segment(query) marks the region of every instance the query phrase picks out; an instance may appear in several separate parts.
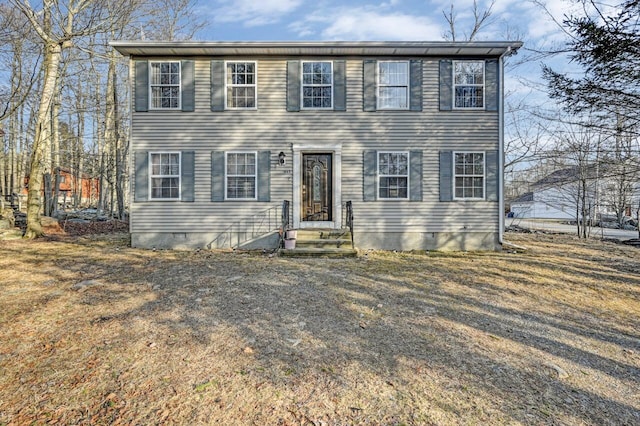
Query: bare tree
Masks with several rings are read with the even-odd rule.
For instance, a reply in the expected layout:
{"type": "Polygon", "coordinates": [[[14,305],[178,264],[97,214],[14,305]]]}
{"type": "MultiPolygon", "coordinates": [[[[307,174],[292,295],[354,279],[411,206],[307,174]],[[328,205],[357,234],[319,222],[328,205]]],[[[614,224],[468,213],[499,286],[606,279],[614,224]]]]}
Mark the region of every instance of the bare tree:
{"type": "Polygon", "coordinates": [[[40,49],[32,43],[33,33],[29,29],[26,19],[15,9],[4,3],[0,3],[0,62],[6,70],[10,70],[9,85],[0,82],[0,121],[10,116],[18,110],[30,94],[34,84],[37,79],[39,69],[40,49]],[[31,51],[36,54],[26,54],[31,51]]]}
{"type": "Polygon", "coordinates": [[[38,80],[40,64],[40,49],[32,42],[33,35],[26,23],[26,19],[14,8],[5,3],[0,3],[0,68],[5,70],[9,78],[5,80],[0,80],[0,127],[5,133],[2,139],[2,148],[0,152],[0,196],[11,195],[20,192],[22,182],[20,177],[22,172],[25,153],[21,148],[24,137],[21,127],[22,120],[28,107],[29,100],[35,84],[38,80]]]}
{"type": "Polygon", "coordinates": [[[621,229],[624,225],[626,216],[631,214],[632,207],[635,203],[637,185],[640,180],[640,165],[638,160],[639,142],[636,131],[629,132],[627,126],[621,122],[623,118],[619,116],[615,119],[618,123],[616,134],[609,138],[610,142],[603,153],[602,166],[602,175],[604,179],[601,195],[601,202],[615,213],[617,224],[621,229]]]}
{"type": "Polygon", "coordinates": [[[42,235],[40,213],[51,214],[56,208],[58,184],[55,178],[49,181],[49,189],[42,191],[46,177],[63,166],[74,174],[76,201],[83,195],[79,183],[87,172],[100,177],[105,192],[96,194],[100,207],[124,217],[126,207],[128,151],[127,122],[128,94],[117,81],[127,78],[126,62],[107,45],[109,40],[140,37],[142,31],[148,38],[169,40],[190,39],[205,23],[198,15],[193,0],[128,0],[115,2],[108,0],[42,0],[31,4],[29,0],[9,0],[0,4],[0,61],[13,77],[4,85],[0,81],[0,120],[8,118],[9,126],[1,125],[6,132],[0,152],[0,178],[2,191],[9,190],[6,180],[12,180],[11,190],[18,189],[24,172],[29,174],[26,239],[42,235]],[[41,55],[24,55],[27,41],[37,47],[41,55]],[[23,165],[19,159],[29,155],[29,166],[23,165]],[[85,135],[85,131],[94,131],[93,136],[85,135]],[[92,156],[90,145],[96,148],[92,156]],[[19,151],[22,157],[14,155],[19,151]]]}
{"type": "Polygon", "coordinates": [[[58,87],[59,68],[63,50],[72,47],[74,42],[92,34],[104,32],[114,24],[113,10],[106,6],[111,3],[107,0],[69,0],[65,2],[53,0],[42,0],[42,10],[37,10],[31,6],[28,0],[10,0],[24,14],[33,30],[37,33],[43,45],[44,53],[43,66],[44,74],[37,114],[35,134],[30,164],[30,175],[27,206],[27,227],[24,238],[35,238],[43,234],[40,218],[42,203],[41,197],[43,176],[49,166],[45,156],[51,151],[51,130],[52,110],[58,87]]]}
{"type": "Polygon", "coordinates": [[[201,16],[196,13],[194,0],[145,0],[141,8],[144,17],[143,34],[140,35],[143,39],[171,41],[176,40],[188,40],[194,38],[195,34],[204,27],[206,23],[201,16]]]}
{"type": "Polygon", "coordinates": [[[457,21],[457,15],[455,11],[453,2],[452,2],[448,11],[443,11],[443,15],[448,25],[448,30],[443,34],[444,40],[455,41],[473,41],[482,29],[493,22],[491,18],[492,14],[492,10],[495,4],[495,0],[492,0],[489,6],[482,10],[478,5],[477,0],[474,0],[472,9],[473,17],[473,21],[471,27],[468,32],[463,32],[460,38],[459,35],[459,25],[457,21]]]}
{"type": "Polygon", "coordinates": [[[555,189],[554,193],[556,198],[550,197],[546,202],[559,204],[568,203],[574,207],[578,237],[587,238],[596,215],[598,191],[602,178],[600,170],[602,151],[606,141],[604,136],[593,127],[588,127],[559,119],[552,130],[551,136],[554,141],[554,147],[546,151],[545,156],[550,160],[559,165],[554,177],[549,183],[555,189]]]}

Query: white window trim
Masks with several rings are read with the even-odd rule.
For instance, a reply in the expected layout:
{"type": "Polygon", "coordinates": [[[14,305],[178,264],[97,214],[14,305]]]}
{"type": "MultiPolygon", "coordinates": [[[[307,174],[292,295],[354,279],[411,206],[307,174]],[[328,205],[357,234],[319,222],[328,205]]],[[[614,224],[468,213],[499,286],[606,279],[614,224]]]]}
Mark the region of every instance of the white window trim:
{"type": "MultiPolygon", "coordinates": [[[[235,151],[224,151],[224,198],[225,201],[256,201],[258,198],[258,190],[259,192],[258,183],[258,151],[245,151],[237,150],[235,151]],[[255,182],[254,187],[254,198],[228,198],[228,176],[227,170],[228,154],[254,154],[255,162],[255,171],[254,178],[255,182]]],[[[252,175],[231,175],[234,177],[247,177],[252,175]]]]}
{"type": "Polygon", "coordinates": [[[377,66],[376,73],[376,106],[378,110],[409,110],[411,102],[410,100],[411,70],[411,66],[410,61],[378,61],[376,65],[377,66]],[[380,63],[407,63],[407,79],[406,92],[407,106],[403,108],[398,108],[382,107],[380,104],[380,87],[401,87],[399,86],[385,85],[381,85],[380,80],[380,63]]]}
{"type": "Polygon", "coordinates": [[[231,60],[224,62],[224,79],[225,83],[224,94],[224,102],[225,110],[258,110],[258,65],[257,61],[249,60],[231,60]],[[228,64],[232,64],[235,63],[254,63],[254,84],[228,84],[228,64]],[[228,107],[228,90],[229,86],[232,87],[254,87],[255,90],[254,107],[228,107]]]}
{"type": "Polygon", "coordinates": [[[486,153],[483,151],[454,151],[452,161],[452,194],[454,200],[486,200],[486,185],[487,181],[486,174],[486,153]],[[456,154],[483,154],[483,197],[456,197],[456,177],[480,177],[480,175],[456,175],[455,171],[456,161],[456,154]]]}
{"type": "Polygon", "coordinates": [[[150,201],[181,201],[182,191],[182,151],[154,151],[148,153],[148,168],[149,172],[148,183],[149,193],[148,197],[150,201]],[[153,189],[152,182],[153,178],[173,178],[177,175],[155,175],[152,173],[153,169],[152,156],[155,155],[160,155],[163,154],[178,154],[178,198],[153,198],[153,189]]]}
{"type": "Polygon", "coordinates": [[[148,90],[148,95],[149,109],[157,111],[168,110],[182,110],[182,65],[181,61],[149,61],[148,68],[149,83],[148,90]],[[175,107],[153,107],[153,92],[152,88],[157,86],[161,87],[164,85],[158,84],[152,84],[152,64],[157,64],[160,63],[177,63],[179,68],[178,97],[178,105],[175,107]]]}
{"type": "Polygon", "coordinates": [[[410,167],[411,169],[410,160],[410,151],[390,151],[376,151],[376,200],[381,201],[397,201],[410,200],[410,167]],[[380,180],[381,176],[388,177],[405,177],[405,175],[381,175],[379,169],[379,164],[380,154],[405,154],[407,157],[407,172],[406,176],[407,180],[407,197],[402,197],[392,198],[380,197],[380,180]]]}
{"type": "Polygon", "coordinates": [[[301,61],[300,70],[300,106],[301,110],[333,110],[334,106],[334,65],[333,61],[327,60],[307,60],[305,61],[301,61]],[[328,107],[304,107],[304,86],[313,87],[318,87],[327,86],[324,84],[304,84],[304,63],[329,63],[331,66],[331,105],[328,107]]]}
{"type": "MultiPolygon", "coordinates": [[[[455,110],[474,110],[472,111],[485,110],[486,108],[486,61],[482,60],[462,60],[458,61],[452,61],[452,108],[455,110]],[[482,85],[478,84],[471,85],[478,87],[482,87],[483,98],[482,99],[482,107],[456,107],[456,86],[458,86],[455,81],[456,71],[456,63],[467,63],[469,62],[475,62],[482,63],[483,81],[482,85]]],[[[460,86],[470,86],[467,84],[460,84],[460,86]]]]}

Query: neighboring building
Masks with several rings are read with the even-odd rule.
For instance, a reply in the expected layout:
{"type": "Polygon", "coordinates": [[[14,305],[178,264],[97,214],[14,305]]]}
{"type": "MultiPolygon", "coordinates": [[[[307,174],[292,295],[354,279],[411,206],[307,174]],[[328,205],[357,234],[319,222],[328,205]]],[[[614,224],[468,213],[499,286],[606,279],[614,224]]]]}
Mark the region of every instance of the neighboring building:
{"type": "MultiPolygon", "coordinates": [[[[578,217],[582,217],[578,206],[582,204],[582,192],[584,192],[584,200],[587,211],[586,216],[597,221],[602,217],[609,218],[616,217],[616,210],[612,203],[618,201],[615,196],[620,196],[619,187],[615,173],[611,171],[606,162],[597,167],[593,165],[586,170],[585,188],[579,191],[578,171],[576,167],[563,168],[552,173],[531,185],[531,191],[514,200],[510,204],[510,211],[515,218],[544,219],[555,219],[575,221],[578,217]]],[[[626,191],[627,205],[619,210],[628,216],[636,215],[633,206],[638,205],[640,191],[637,184],[633,186],[633,180],[629,180],[626,191]]]]}
{"type": "MultiPolygon", "coordinates": [[[[520,42],[162,42],[118,41],[111,44],[122,54],[130,57],[132,89],[131,149],[134,154],[133,199],[129,213],[132,246],[177,248],[220,247],[226,234],[242,245],[241,233],[259,226],[287,200],[291,202],[291,227],[342,229],[345,202],[353,202],[355,245],[360,248],[401,249],[499,249],[503,225],[502,169],[503,147],[502,59],[522,46],[520,42]]],[[[252,239],[250,247],[273,246],[276,240],[271,226],[262,238],[252,239]]]]}
{"type": "Polygon", "coordinates": [[[528,192],[510,203],[511,207],[510,210],[514,218],[544,219],[576,220],[577,201],[568,199],[567,194],[556,188],[547,188],[534,192],[528,192]]]}
{"type": "MultiPolygon", "coordinates": [[[[84,173],[77,176],[68,169],[58,168],[59,172],[58,181],[59,185],[58,190],[58,205],[64,209],[70,205],[87,207],[97,205],[99,190],[99,178],[94,178],[84,173]]],[[[23,198],[28,196],[29,175],[24,178],[24,186],[20,194],[23,198]]],[[[52,182],[55,178],[55,173],[51,178],[52,182]]],[[[42,191],[44,194],[44,184],[42,191]]],[[[54,187],[51,192],[55,191],[54,187]]]]}
{"type": "Polygon", "coordinates": [[[82,174],[76,177],[70,170],[60,168],[59,175],[59,197],[58,201],[61,206],[65,206],[70,204],[84,206],[93,206],[97,205],[99,190],[99,178],[93,178],[87,174],[82,174]],[[79,200],[74,199],[79,197],[79,200]]]}
{"type": "MultiPolygon", "coordinates": [[[[565,168],[555,171],[541,179],[531,185],[531,191],[514,200],[510,204],[510,209],[514,217],[519,218],[576,220],[578,200],[577,199],[577,192],[576,172],[575,168],[565,168]]],[[[593,192],[587,196],[593,198],[593,192]]]]}

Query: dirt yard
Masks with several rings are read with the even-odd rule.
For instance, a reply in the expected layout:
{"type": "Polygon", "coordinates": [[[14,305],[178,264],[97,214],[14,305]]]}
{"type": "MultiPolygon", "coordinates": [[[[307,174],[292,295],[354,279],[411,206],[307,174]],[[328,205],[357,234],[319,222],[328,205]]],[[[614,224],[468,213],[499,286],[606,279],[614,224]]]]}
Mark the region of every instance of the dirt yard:
{"type": "Polygon", "coordinates": [[[640,425],[640,249],[598,241],[582,242],[570,236],[507,234],[510,241],[528,248],[526,252],[430,254],[370,252],[350,260],[285,259],[266,255],[223,252],[148,251],[129,248],[126,235],[57,237],[52,240],[24,241],[17,239],[0,241],[0,425],[48,424],[399,425],[503,424],[640,425]]]}

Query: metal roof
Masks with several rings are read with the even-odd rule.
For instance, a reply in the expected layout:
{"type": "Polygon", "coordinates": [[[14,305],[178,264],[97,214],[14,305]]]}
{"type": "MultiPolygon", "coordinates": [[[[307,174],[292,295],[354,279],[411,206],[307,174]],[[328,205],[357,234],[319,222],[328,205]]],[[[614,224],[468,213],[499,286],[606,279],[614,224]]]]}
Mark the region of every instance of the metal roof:
{"type": "Polygon", "coordinates": [[[435,41],[401,41],[397,42],[379,41],[354,42],[347,41],[226,41],[113,41],[109,44],[124,56],[288,56],[489,56],[496,57],[506,54],[513,54],[524,44],[519,41],[483,41],[461,42],[435,41]]]}

